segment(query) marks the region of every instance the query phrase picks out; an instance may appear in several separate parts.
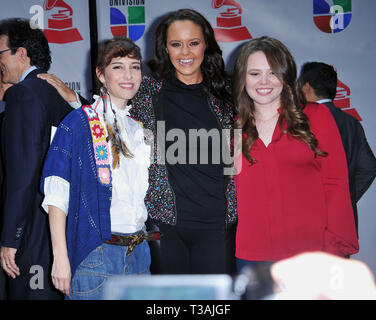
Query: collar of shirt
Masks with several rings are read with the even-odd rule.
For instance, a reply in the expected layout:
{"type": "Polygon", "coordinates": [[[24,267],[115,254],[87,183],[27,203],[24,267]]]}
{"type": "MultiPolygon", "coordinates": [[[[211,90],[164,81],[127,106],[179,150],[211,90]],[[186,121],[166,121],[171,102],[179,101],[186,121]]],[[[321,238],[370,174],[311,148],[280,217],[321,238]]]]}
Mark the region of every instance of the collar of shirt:
{"type": "MultiPolygon", "coordinates": [[[[94,109],[95,109],[97,113],[103,113],[103,101],[101,97],[97,95],[94,95],[94,102],[92,105],[94,109]]],[[[132,108],[132,105],[126,105],[124,109],[119,109],[114,103],[113,106],[116,113],[117,114],[122,118],[127,117],[125,116],[130,116],[129,110],[132,108]]],[[[109,104],[107,104],[107,112],[108,114],[108,109],[111,109],[109,104]]],[[[110,117],[113,117],[113,113],[111,111],[110,113],[110,117]]]]}
{"type": "Polygon", "coordinates": [[[38,68],[36,66],[32,66],[24,72],[21,77],[19,81],[20,82],[24,80],[30,72],[31,72],[36,69],[38,68]]]}
{"type": "Polygon", "coordinates": [[[322,100],[318,100],[315,102],[322,104],[328,102],[332,102],[332,100],[330,99],[320,99],[322,100]]]}

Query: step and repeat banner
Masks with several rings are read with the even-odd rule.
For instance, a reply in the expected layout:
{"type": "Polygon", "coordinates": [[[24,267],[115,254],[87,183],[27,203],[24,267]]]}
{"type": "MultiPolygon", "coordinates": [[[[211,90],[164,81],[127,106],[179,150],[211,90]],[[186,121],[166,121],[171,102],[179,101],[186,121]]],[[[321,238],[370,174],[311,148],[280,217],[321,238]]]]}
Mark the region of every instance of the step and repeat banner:
{"type": "MultiPolygon", "coordinates": [[[[222,49],[228,72],[231,73],[237,51],[242,44],[249,39],[265,35],[277,38],[286,44],[294,56],[299,68],[305,61],[321,61],[332,65],[337,69],[339,80],[335,104],[361,121],[372,149],[376,151],[376,131],[375,127],[376,111],[374,99],[375,86],[374,77],[376,70],[376,43],[373,36],[376,31],[376,21],[372,15],[376,10],[376,1],[371,0],[218,0],[43,0],[1,0],[0,19],[11,17],[20,17],[29,18],[31,22],[43,29],[49,41],[52,53],[53,61],[50,72],[56,74],[73,89],[88,97],[92,94],[92,72],[91,53],[96,51],[95,47],[91,48],[91,39],[95,39],[94,43],[119,35],[125,35],[131,38],[142,48],[144,61],[152,58],[154,47],[154,31],[164,13],[182,8],[189,8],[197,10],[209,20],[215,31],[216,37],[222,49]]],[[[374,184],[358,203],[359,215],[360,253],[353,257],[367,263],[376,275],[376,251],[374,247],[376,240],[376,185],[374,184]]]]}
{"type": "Polygon", "coordinates": [[[30,19],[30,23],[43,30],[49,42],[52,55],[52,63],[49,72],[57,75],[71,88],[85,96],[90,96],[91,82],[90,39],[89,1],[85,0],[69,0],[65,1],[61,0],[20,0],[16,1],[12,0],[0,0],[0,19],[14,17],[18,17],[30,19]]]}

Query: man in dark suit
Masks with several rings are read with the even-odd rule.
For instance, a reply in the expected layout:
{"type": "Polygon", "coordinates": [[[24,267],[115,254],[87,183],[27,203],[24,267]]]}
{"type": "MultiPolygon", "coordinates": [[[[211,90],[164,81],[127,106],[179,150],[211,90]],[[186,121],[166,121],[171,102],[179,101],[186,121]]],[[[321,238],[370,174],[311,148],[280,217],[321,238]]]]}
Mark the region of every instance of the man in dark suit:
{"type": "Polygon", "coordinates": [[[50,142],[52,127],[57,127],[61,121],[71,110],[70,106],[64,101],[54,88],[46,82],[37,78],[37,74],[44,73],[49,69],[51,62],[50,52],[47,40],[41,30],[32,28],[27,20],[17,19],[9,19],[0,22],[0,67],[3,74],[3,81],[14,85],[7,90],[5,98],[6,106],[2,137],[2,148],[4,157],[5,179],[4,184],[3,225],[1,242],[2,246],[0,255],[3,269],[9,276],[9,299],[61,299],[61,295],[54,289],[49,276],[52,263],[52,253],[47,215],[40,206],[43,198],[39,190],[42,167],[50,142]]]}
{"type": "MultiPolygon", "coordinates": [[[[2,78],[2,73],[0,69],[0,133],[1,133],[4,115],[5,106],[5,102],[3,100],[4,95],[7,88],[11,86],[11,85],[3,83],[2,78]]],[[[0,267],[0,300],[6,300],[6,280],[5,275],[2,269],[0,267]]],[[[3,162],[3,156],[0,148],[0,204],[4,203],[3,202],[3,196],[2,198],[3,192],[4,171],[3,162]]],[[[3,209],[1,205],[0,206],[0,231],[2,228],[2,219],[3,215],[2,210],[3,209]]],[[[0,241],[0,249],[1,247],[1,239],[0,241]]]]}
{"type": "Polygon", "coordinates": [[[335,120],[341,136],[347,160],[350,192],[356,226],[358,231],[358,223],[357,206],[356,204],[372,183],[376,175],[376,159],[368,143],[362,126],[359,121],[347,113],[336,107],[333,102],[336,95],[337,85],[337,74],[333,67],[327,64],[320,62],[307,62],[302,66],[298,82],[304,93],[307,101],[320,103],[327,106],[335,120]]]}

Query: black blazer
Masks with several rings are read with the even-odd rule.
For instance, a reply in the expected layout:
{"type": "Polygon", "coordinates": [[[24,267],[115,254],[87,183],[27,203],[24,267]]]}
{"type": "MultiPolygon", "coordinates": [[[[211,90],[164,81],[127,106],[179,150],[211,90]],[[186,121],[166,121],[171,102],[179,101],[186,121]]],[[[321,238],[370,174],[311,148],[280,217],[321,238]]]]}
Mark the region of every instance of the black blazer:
{"type": "MultiPolygon", "coordinates": [[[[3,188],[4,174],[3,157],[2,150],[0,150],[0,233],[2,229],[3,216],[2,211],[3,213],[3,188]]],[[[2,129],[4,114],[4,112],[1,112],[0,115],[0,138],[1,136],[2,129]]],[[[1,238],[0,240],[0,247],[1,245],[1,238]]],[[[0,102],[1,104],[1,100],[0,102]]]]}
{"type": "Polygon", "coordinates": [[[335,120],[339,130],[343,144],[347,160],[348,167],[349,183],[351,199],[354,212],[354,216],[357,229],[358,229],[358,221],[357,208],[356,204],[372,183],[376,175],[376,159],[368,143],[362,126],[359,121],[347,113],[338,108],[331,102],[322,103],[327,106],[335,120]]]}
{"type": "Polygon", "coordinates": [[[6,105],[2,136],[2,148],[4,160],[5,175],[4,188],[3,227],[1,244],[5,246],[19,249],[27,247],[31,250],[37,250],[38,244],[43,245],[43,241],[47,241],[48,223],[46,215],[40,207],[43,197],[40,191],[40,180],[43,163],[50,144],[51,126],[57,127],[62,120],[72,109],[61,97],[55,89],[45,81],[35,76],[46,71],[38,69],[28,74],[25,80],[9,88],[6,93],[5,99],[6,105]]]}

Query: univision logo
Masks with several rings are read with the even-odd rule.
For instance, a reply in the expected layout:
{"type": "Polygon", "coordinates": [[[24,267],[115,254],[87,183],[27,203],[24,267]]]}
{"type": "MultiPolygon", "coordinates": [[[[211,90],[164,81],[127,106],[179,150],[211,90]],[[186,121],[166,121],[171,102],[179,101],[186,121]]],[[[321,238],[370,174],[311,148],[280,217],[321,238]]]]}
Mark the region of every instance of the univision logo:
{"type": "Polygon", "coordinates": [[[117,8],[111,7],[110,10],[110,16],[111,32],[113,36],[126,36],[130,38],[134,41],[136,41],[141,38],[145,31],[145,6],[127,6],[126,11],[127,11],[127,15],[122,11],[117,8]]]}
{"type": "Polygon", "coordinates": [[[321,31],[328,33],[337,33],[343,31],[350,23],[352,15],[352,5],[351,0],[313,0],[313,18],[316,25],[321,31]]]}

